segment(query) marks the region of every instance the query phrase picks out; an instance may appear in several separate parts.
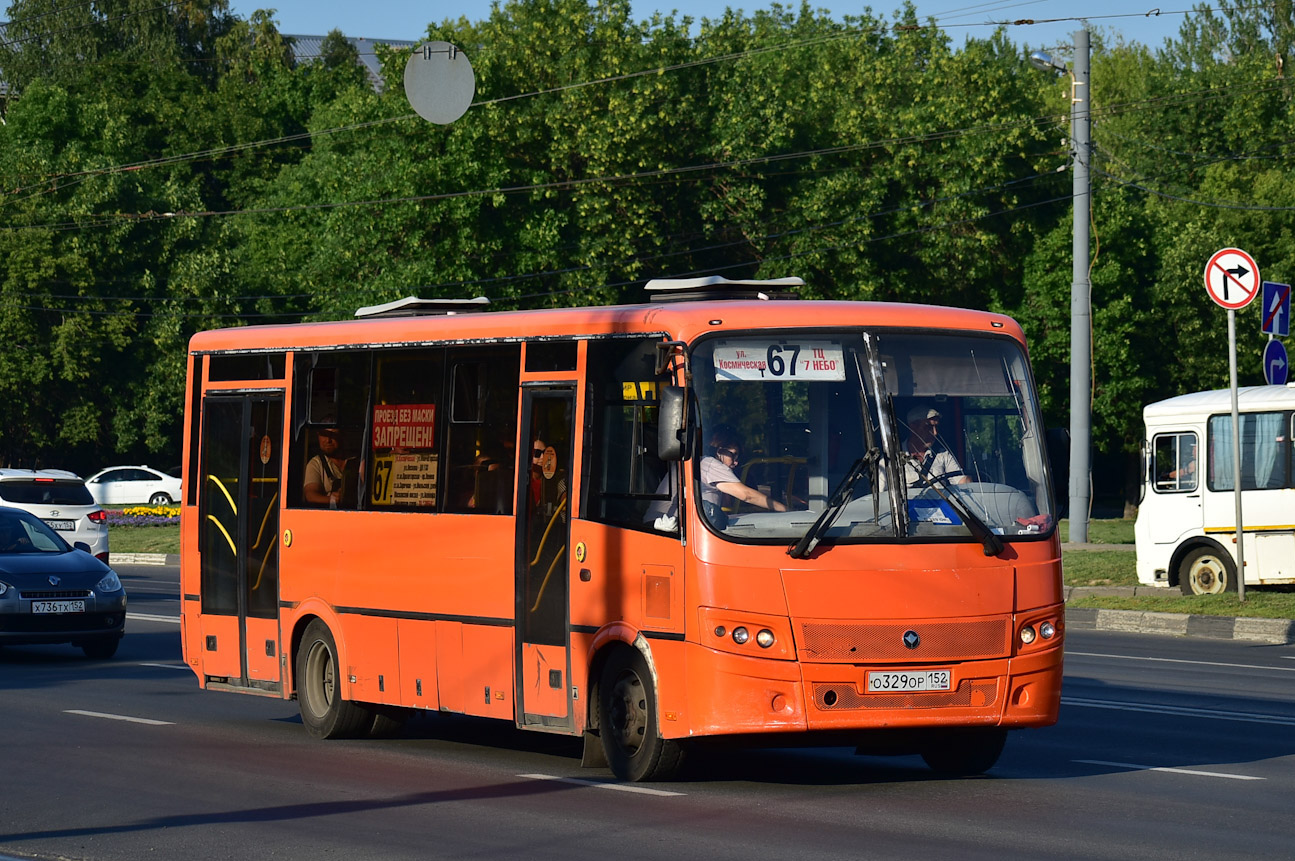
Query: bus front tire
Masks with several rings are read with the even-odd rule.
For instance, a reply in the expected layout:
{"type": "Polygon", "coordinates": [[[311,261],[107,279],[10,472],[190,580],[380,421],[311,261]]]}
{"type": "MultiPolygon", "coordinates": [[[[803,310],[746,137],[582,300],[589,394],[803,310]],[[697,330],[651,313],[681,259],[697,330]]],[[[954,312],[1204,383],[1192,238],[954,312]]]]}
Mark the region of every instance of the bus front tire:
{"type": "Polygon", "coordinates": [[[1231,560],[1222,552],[1209,547],[1198,547],[1190,552],[1184,559],[1179,569],[1179,585],[1183,595],[1221,594],[1225,592],[1237,592],[1237,583],[1235,570],[1231,560]]]}
{"type": "Polygon", "coordinates": [[[923,746],[920,752],[921,757],[932,770],[943,775],[961,777],[983,774],[997,763],[1005,744],[1008,731],[1000,728],[944,732],[923,746]]]}
{"type": "Polygon", "coordinates": [[[311,736],[323,739],[348,738],[367,732],[373,720],[372,714],[366,709],[341,697],[339,662],[334,639],[326,624],[317,619],[311,622],[304,634],[297,653],[296,679],[297,695],[303,725],[311,736]]]}
{"type": "Polygon", "coordinates": [[[657,721],[657,701],[652,679],[645,660],[637,650],[620,649],[608,659],[603,671],[599,688],[599,732],[607,762],[616,778],[633,782],[672,779],[678,772],[683,762],[683,749],[678,741],[661,738],[657,721]]]}

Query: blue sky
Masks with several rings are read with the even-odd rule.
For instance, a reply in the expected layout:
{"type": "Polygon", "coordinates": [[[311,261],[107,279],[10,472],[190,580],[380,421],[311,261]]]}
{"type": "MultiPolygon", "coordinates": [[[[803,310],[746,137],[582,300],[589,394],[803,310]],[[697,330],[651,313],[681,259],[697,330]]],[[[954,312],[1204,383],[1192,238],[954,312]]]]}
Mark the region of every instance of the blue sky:
{"type": "MultiPolygon", "coordinates": [[[[968,5],[969,0],[917,0],[919,17],[933,16],[958,44],[968,35],[983,36],[993,31],[992,22],[1025,19],[1070,19],[1063,22],[1013,26],[1008,30],[1015,41],[1033,48],[1072,44],[1072,32],[1084,26],[1073,19],[1084,14],[1088,26],[1157,48],[1167,38],[1175,36],[1193,0],[1171,0],[1171,5],[1155,7],[1154,0],[1145,0],[1137,8],[1119,0],[1091,0],[1084,4],[1054,0],[1009,0],[968,5]],[[1146,14],[1157,8],[1161,14],[1146,14]]],[[[428,23],[462,15],[476,21],[489,16],[490,0],[431,0],[425,3],[404,0],[231,0],[231,10],[245,18],[258,8],[273,8],[282,33],[320,36],[335,28],[352,37],[419,40],[425,33],[428,23]]],[[[770,1],[730,0],[631,0],[635,18],[646,18],[656,11],[669,12],[682,7],[694,18],[717,17],[730,5],[749,12],[769,7],[770,1]]],[[[812,5],[841,15],[861,12],[866,7],[858,0],[823,0],[812,5]]],[[[900,0],[890,5],[876,4],[872,11],[889,21],[900,0]]],[[[784,5],[798,6],[798,0],[784,5]]]]}

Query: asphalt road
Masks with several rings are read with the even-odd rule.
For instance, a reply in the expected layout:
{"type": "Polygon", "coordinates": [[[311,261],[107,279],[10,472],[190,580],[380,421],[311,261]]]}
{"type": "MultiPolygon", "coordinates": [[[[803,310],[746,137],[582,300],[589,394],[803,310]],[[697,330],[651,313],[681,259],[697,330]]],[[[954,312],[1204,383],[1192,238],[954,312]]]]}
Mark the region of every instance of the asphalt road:
{"type": "Polygon", "coordinates": [[[1295,852],[1295,646],[1071,630],[1061,720],[1057,727],[1014,734],[1000,762],[987,776],[964,780],[937,779],[917,758],[856,757],[851,749],[711,751],[694,759],[689,776],[678,783],[628,786],[612,783],[605,772],[579,768],[579,746],[564,738],[519,732],[497,723],[434,714],[417,717],[400,739],[319,743],[305,736],[293,702],[201,690],[180,660],[174,568],[120,566],[132,603],[127,637],[114,660],[90,662],[68,647],[17,647],[0,650],[0,711],[4,752],[0,773],[0,855],[57,859],[196,859],[610,858],[621,859],[1020,858],[1165,859],[1290,858],[1295,852]]]}

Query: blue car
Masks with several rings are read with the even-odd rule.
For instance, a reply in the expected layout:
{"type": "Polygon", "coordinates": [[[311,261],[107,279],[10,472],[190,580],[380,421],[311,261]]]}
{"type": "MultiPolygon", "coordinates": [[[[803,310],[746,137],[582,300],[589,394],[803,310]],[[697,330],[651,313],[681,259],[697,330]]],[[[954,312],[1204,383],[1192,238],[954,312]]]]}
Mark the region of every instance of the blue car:
{"type": "Polygon", "coordinates": [[[108,565],[94,557],[86,544],[70,545],[40,518],[19,509],[0,507],[0,645],[69,643],[82,649],[88,658],[103,659],[113,657],[123,636],[127,602],[126,593],[117,575],[108,565]]]}

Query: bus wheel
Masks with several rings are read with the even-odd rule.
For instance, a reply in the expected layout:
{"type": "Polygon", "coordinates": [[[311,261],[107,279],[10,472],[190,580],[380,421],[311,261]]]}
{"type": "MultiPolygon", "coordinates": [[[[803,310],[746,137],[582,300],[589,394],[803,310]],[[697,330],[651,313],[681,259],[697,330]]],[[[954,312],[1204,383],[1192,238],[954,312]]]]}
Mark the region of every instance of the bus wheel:
{"type": "Polygon", "coordinates": [[[603,749],[612,772],[620,779],[630,781],[668,780],[675,776],[682,764],[683,750],[679,742],[662,738],[658,731],[656,694],[644,657],[637,650],[621,649],[609,657],[604,668],[599,689],[599,728],[603,749]]]}
{"type": "Polygon", "coordinates": [[[304,726],[310,735],[325,739],[353,737],[369,729],[373,717],[367,709],[341,698],[337,652],[334,639],[326,624],[317,619],[309,623],[297,652],[296,678],[297,696],[304,726]]]}
{"type": "Polygon", "coordinates": [[[1232,561],[1223,554],[1211,548],[1201,547],[1193,550],[1186,556],[1179,569],[1179,583],[1182,594],[1187,595],[1220,594],[1238,590],[1232,561]]]}
{"type": "Polygon", "coordinates": [[[923,759],[932,770],[947,776],[968,776],[981,774],[995,765],[1005,745],[1007,731],[1000,728],[944,732],[922,747],[921,754],[923,759]]]}

